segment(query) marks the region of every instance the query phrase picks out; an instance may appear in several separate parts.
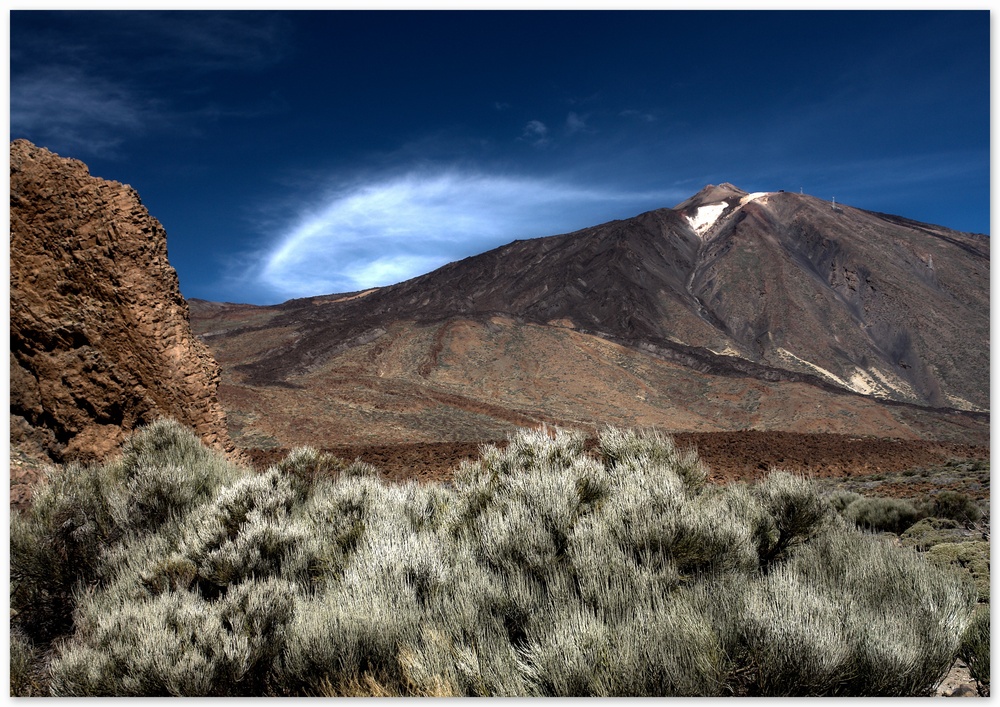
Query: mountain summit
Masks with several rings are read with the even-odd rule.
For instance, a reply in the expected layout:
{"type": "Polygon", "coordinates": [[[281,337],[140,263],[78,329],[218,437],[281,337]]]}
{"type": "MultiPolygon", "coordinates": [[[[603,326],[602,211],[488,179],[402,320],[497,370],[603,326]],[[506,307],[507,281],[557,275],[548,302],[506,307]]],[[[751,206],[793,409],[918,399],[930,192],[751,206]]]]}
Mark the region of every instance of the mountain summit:
{"type": "MultiPolygon", "coordinates": [[[[529,414],[550,404],[498,379],[553,368],[579,380],[580,396],[551,417],[561,420],[602,420],[600,408],[616,406],[582,399],[608,386],[636,387],[629,404],[673,408],[697,389],[710,396],[717,383],[742,400],[748,389],[812,390],[804,398],[825,400],[831,394],[848,407],[889,401],[925,409],[982,412],[989,408],[989,238],[781,191],[750,193],[726,183],[708,186],[680,204],[563,235],[517,241],[399,284],[367,291],[294,300],[275,307],[241,307],[192,303],[193,320],[223,364],[233,366],[231,383],[261,391],[290,386],[312,387],[311,378],[339,372],[357,385],[369,375],[401,381],[529,414]],[[664,380],[635,373],[640,364],[655,367],[664,380]],[[523,350],[503,337],[509,334],[529,347],[523,350]],[[595,388],[585,381],[590,375],[602,379],[595,388]]],[[[753,410],[736,413],[711,398],[670,417],[693,428],[755,424],[753,410]]],[[[768,426],[797,426],[805,413],[789,411],[784,421],[768,418],[768,426]]],[[[653,411],[626,419],[652,425],[658,419],[653,411]]]]}

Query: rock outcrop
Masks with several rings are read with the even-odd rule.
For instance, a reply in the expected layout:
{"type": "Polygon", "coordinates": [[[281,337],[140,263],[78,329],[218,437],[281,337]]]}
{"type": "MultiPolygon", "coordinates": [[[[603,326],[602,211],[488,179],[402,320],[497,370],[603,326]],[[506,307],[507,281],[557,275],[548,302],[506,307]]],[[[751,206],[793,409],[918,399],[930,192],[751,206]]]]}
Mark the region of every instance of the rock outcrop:
{"type": "Polygon", "coordinates": [[[117,448],[132,429],[162,417],[172,417],[193,429],[206,444],[231,454],[235,451],[226,429],[225,414],[216,394],[220,371],[208,350],[190,332],[188,305],[179,290],[177,274],[168,262],[165,230],[142,204],[138,194],[130,186],[93,177],[84,163],[64,158],[22,139],[11,142],[10,361],[11,442],[13,447],[43,453],[54,462],[99,460],[117,448]]]}

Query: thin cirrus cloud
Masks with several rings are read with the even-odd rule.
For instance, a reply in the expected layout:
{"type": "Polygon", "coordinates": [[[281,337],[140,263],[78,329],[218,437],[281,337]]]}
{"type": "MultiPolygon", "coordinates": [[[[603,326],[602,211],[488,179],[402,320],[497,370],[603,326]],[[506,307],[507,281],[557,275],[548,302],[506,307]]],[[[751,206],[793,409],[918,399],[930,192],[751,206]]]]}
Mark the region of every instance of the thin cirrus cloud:
{"type": "Polygon", "coordinates": [[[245,117],[278,112],[284,108],[273,98],[248,104],[244,101],[220,105],[191,92],[185,105],[153,94],[148,88],[167,77],[205,75],[211,72],[242,72],[276,64],[287,49],[287,20],[275,13],[261,12],[231,13],[209,12],[118,12],[88,11],[78,12],[29,13],[15,18],[11,31],[19,46],[11,55],[10,124],[12,137],[25,137],[58,151],[81,156],[114,157],[128,140],[156,133],[198,129],[202,121],[223,116],[245,117]],[[141,51],[133,51],[137,45],[121,43],[122,36],[142,36],[141,51]],[[38,15],[46,18],[42,28],[32,26],[38,15]]]}
{"type": "Polygon", "coordinates": [[[525,126],[522,133],[522,139],[526,140],[536,146],[543,146],[549,143],[548,135],[549,131],[547,126],[542,121],[536,120],[531,120],[525,126]]]}
{"type": "Polygon", "coordinates": [[[537,237],[588,226],[609,212],[631,215],[636,208],[659,206],[678,195],[659,193],[635,193],[587,188],[555,180],[448,171],[432,174],[411,172],[386,178],[331,196],[324,205],[299,218],[260,259],[251,277],[257,289],[285,298],[355,291],[391,284],[422,274],[454,260],[521,238],[537,237]]]}
{"type": "Polygon", "coordinates": [[[13,135],[28,134],[37,142],[49,145],[56,149],[95,155],[103,155],[111,152],[129,136],[143,132],[150,117],[143,103],[121,85],[65,67],[43,67],[19,78],[10,88],[10,127],[13,135]]]}

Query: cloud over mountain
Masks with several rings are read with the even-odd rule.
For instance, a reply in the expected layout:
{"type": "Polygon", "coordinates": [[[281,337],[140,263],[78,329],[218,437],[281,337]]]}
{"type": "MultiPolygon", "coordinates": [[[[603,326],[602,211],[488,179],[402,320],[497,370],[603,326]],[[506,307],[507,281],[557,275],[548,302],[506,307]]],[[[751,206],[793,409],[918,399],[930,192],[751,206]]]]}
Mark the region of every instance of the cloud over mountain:
{"type": "Polygon", "coordinates": [[[454,260],[517,238],[533,237],[575,221],[582,228],[592,209],[620,203],[625,211],[637,202],[670,199],[673,195],[632,193],[597,189],[554,179],[450,170],[428,172],[417,170],[370,181],[326,196],[319,205],[309,208],[277,238],[275,244],[260,255],[258,266],[249,276],[285,298],[359,290],[406,280],[454,260]]]}

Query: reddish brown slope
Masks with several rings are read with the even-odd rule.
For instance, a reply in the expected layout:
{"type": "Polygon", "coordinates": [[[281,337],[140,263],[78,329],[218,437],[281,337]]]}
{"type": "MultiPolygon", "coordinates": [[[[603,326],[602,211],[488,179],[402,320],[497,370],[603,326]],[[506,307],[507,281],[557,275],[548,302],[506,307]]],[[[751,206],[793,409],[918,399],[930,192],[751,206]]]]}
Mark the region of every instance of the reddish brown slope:
{"type": "Polygon", "coordinates": [[[808,196],[784,193],[750,195],[729,185],[707,188],[675,209],[663,209],[566,235],[521,241],[446,266],[421,277],[354,297],[334,296],[296,300],[279,306],[266,326],[297,331],[295,338],[240,365],[251,381],[266,384],[306,373],[344,349],[375,339],[395,321],[436,322],[501,314],[535,324],[564,324],[705,372],[804,382],[930,407],[984,410],[989,408],[989,242],[986,238],[830,204],[808,196]],[[694,228],[704,206],[723,210],[709,227],[694,228]]]}

